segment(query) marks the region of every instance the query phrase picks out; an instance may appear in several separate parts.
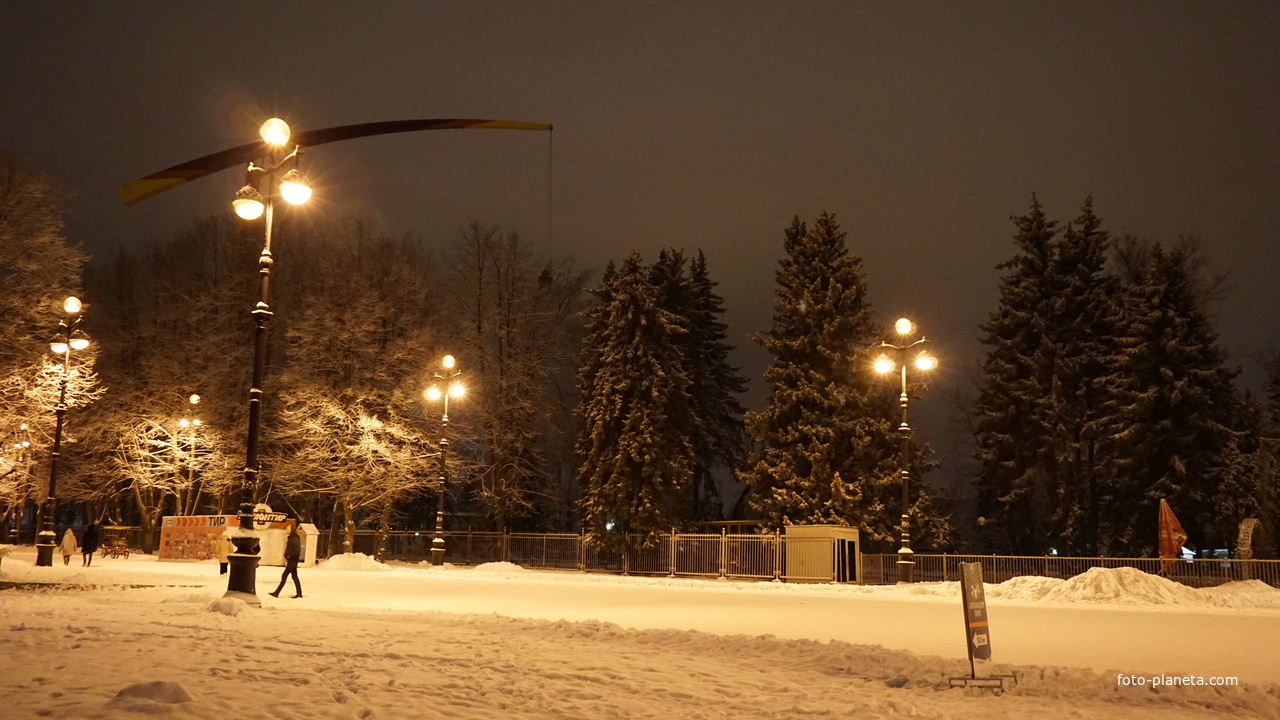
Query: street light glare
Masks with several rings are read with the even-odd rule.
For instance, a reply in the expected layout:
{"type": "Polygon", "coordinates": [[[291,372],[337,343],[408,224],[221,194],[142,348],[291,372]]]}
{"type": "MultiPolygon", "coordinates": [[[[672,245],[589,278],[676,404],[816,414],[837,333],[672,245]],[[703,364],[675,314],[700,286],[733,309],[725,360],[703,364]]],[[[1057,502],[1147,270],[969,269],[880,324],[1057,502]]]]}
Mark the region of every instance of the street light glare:
{"type": "Polygon", "coordinates": [[[305,175],[299,170],[295,168],[286,173],[281,179],[280,192],[283,199],[291,204],[298,205],[306,203],[311,197],[312,191],[305,175]]]}
{"type": "Polygon", "coordinates": [[[874,368],[877,372],[882,374],[890,372],[895,369],[895,363],[886,355],[880,355],[874,362],[874,368]]]}
{"type": "Polygon", "coordinates": [[[69,296],[64,301],[64,310],[69,314],[76,314],[82,311],[82,303],[76,296],[69,296]]]}
{"type": "Polygon", "coordinates": [[[937,365],[937,359],[925,352],[921,352],[916,359],[916,366],[921,370],[927,371],[934,369],[937,365]]]}
{"type": "Polygon", "coordinates": [[[442,363],[443,367],[447,369],[451,369],[455,366],[456,362],[454,356],[447,354],[442,359],[442,363]]]}
{"type": "Polygon", "coordinates": [[[449,395],[456,398],[463,396],[465,393],[465,389],[460,381],[456,381],[449,386],[449,395]]]}
{"type": "Polygon", "coordinates": [[[260,129],[260,135],[264,141],[271,145],[282,146],[288,143],[291,135],[291,131],[287,123],[283,120],[279,118],[272,118],[263,123],[260,129]]]}
{"type": "Polygon", "coordinates": [[[70,346],[65,342],[58,341],[50,343],[50,347],[53,353],[61,355],[68,352],[70,346]]]}
{"type": "Polygon", "coordinates": [[[915,327],[913,323],[907,318],[899,318],[895,324],[895,331],[901,335],[910,335],[914,333],[915,327]]]}
{"type": "Polygon", "coordinates": [[[189,403],[194,405],[199,403],[201,398],[198,394],[192,394],[189,398],[189,403]]]}
{"type": "Polygon", "coordinates": [[[179,424],[180,427],[184,428],[189,427],[190,423],[187,419],[183,418],[184,419],[180,419],[179,424]]]}
{"type": "Polygon", "coordinates": [[[82,336],[73,336],[70,341],[70,347],[73,349],[78,351],[87,348],[90,343],[89,338],[82,336]]]}
{"type": "Polygon", "coordinates": [[[265,209],[264,201],[260,193],[250,185],[245,185],[236,193],[232,203],[235,213],[244,220],[254,220],[262,216],[265,209]]]}
{"type": "Polygon", "coordinates": [[[440,389],[436,386],[432,386],[425,391],[424,392],[424,396],[431,401],[435,401],[440,399],[442,395],[440,389]]]}

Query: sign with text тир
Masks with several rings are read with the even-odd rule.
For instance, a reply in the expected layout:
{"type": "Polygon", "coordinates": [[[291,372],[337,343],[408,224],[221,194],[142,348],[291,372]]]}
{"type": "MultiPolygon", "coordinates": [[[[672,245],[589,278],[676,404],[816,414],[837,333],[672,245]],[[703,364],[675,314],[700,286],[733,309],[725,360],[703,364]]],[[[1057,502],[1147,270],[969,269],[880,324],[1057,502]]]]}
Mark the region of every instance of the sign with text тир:
{"type": "Polygon", "coordinates": [[[966,627],[968,653],[974,678],[985,678],[991,676],[991,647],[988,616],[980,563],[960,563],[961,575],[961,586],[966,627]]]}

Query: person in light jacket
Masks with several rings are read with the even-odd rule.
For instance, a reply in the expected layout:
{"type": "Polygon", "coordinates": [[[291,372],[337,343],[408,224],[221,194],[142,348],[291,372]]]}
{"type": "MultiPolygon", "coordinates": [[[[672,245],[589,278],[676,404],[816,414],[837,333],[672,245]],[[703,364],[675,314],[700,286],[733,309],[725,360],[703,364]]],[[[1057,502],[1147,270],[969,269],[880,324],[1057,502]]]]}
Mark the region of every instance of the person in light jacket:
{"type": "Polygon", "coordinates": [[[218,536],[215,542],[215,553],[220,565],[220,575],[228,573],[228,556],[234,549],[232,541],[225,533],[218,536]]]}
{"type": "Polygon", "coordinates": [[[270,595],[274,597],[278,597],[284,586],[287,578],[291,576],[297,593],[291,598],[303,598],[301,586],[297,571],[297,567],[301,557],[301,539],[298,533],[298,524],[294,523],[290,528],[290,532],[287,538],[284,554],[286,566],[278,586],[270,595]]]}
{"type": "Polygon", "coordinates": [[[70,557],[76,554],[77,545],[75,535],[69,526],[65,532],[59,546],[59,550],[64,558],[64,566],[69,564],[70,557]]]}

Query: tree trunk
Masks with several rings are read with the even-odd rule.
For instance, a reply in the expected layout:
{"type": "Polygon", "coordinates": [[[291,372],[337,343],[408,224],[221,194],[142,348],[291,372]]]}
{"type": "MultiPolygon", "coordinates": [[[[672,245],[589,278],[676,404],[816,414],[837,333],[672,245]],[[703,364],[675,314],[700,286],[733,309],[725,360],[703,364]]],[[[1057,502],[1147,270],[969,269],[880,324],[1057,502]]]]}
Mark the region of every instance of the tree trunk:
{"type": "Polygon", "coordinates": [[[381,563],[384,559],[387,539],[389,532],[389,528],[391,508],[391,504],[388,499],[384,504],[381,513],[375,551],[375,559],[381,563]]]}
{"type": "Polygon", "coordinates": [[[343,552],[348,553],[353,552],[355,526],[354,528],[353,511],[348,501],[342,501],[344,527],[343,552]]]}

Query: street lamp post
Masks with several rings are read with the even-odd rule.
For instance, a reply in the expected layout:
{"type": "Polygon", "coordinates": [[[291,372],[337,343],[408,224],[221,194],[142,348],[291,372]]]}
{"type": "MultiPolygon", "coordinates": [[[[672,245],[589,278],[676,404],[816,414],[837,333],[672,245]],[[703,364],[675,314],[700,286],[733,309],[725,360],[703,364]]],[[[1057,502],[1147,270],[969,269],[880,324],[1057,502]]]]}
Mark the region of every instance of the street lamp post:
{"type": "Polygon", "coordinates": [[[447,453],[449,442],[447,437],[449,397],[460,397],[465,393],[465,389],[458,377],[462,374],[460,370],[454,370],[456,362],[452,355],[445,355],[441,362],[446,374],[435,373],[433,378],[439,381],[439,385],[434,384],[424,392],[424,396],[431,401],[443,400],[443,411],[441,425],[441,438],[439,442],[439,475],[437,483],[437,511],[435,529],[431,550],[431,564],[437,566],[442,565],[445,552],[445,542],[443,536],[443,520],[445,484],[447,476],[447,453]]]}
{"type": "Polygon", "coordinates": [[[290,127],[280,118],[271,118],[260,127],[260,135],[270,150],[264,166],[249,163],[245,185],[236,193],[232,203],[235,213],[246,221],[264,217],[265,231],[264,246],[259,258],[259,299],[252,312],[255,321],[253,366],[249,400],[246,461],[238,511],[238,528],[231,538],[236,551],[229,554],[228,597],[237,597],[253,605],[261,604],[256,595],[256,573],[259,545],[253,517],[258,485],[258,442],[267,347],[267,323],[272,314],[269,303],[270,274],[274,260],[271,250],[275,196],[279,196],[290,204],[303,204],[310,198],[311,191],[306,179],[297,167],[300,146],[281,156],[290,139],[290,127]],[[293,168],[285,170],[292,161],[293,168]]]}
{"type": "MultiPolygon", "coordinates": [[[[178,452],[181,453],[180,445],[182,441],[181,430],[189,430],[188,443],[185,460],[187,472],[187,480],[185,484],[186,502],[182,510],[183,514],[193,514],[198,504],[199,494],[196,490],[194,469],[197,437],[197,432],[202,423],[200,419],[196,418],[189,419],[184,417],[179,420],[180,430],[177,439],[178,452]]],[[[188,400],[192,407],[199,403],[200,399],[199,395],[193,393],[188,400]]]]}
{"type": "MultiPolygon", "coordinates": [[[[896,359],[888,353],[881,354],[874,362],[875,370],[884,375],[900,367],[901,373],[901,423],[898,430],[900,438],[900,474],[902,490],[901,545],[898,552],[899,583],[912,583],[914,563],[913,552],[910,547],[909,526],[909,499],[908,490],[910,474],[911,431],[908,422],[907,368],[910,363],[907,357],[910,351],[927,343],[924,337],[909,344],[905,343],[915,334],[916,326],[908,318],[901,318],[895,322],[895,329],[903,344],[898,345],[882,342],[880,347],[892,353],[896,359]]],[[[927,371],[936,367],[937,361],[922,348],[914,356],[914,364],[917,369],[927,371]]]]}
{"type": "Polygon", "coordinates": [[[89,341],[80,329],[82,304],[78,298],[72,296],[65,299],[63,306],[68,317],[60,322],[58,335],[49,345],[53,352],[62,356],[62,370],[58,402],[55,408],[56,419],[54,441],[50,458],[50,477],[47,494],[42,511],[42,525],[36,544],[37,553],[36,566],[51,566],[55,546],[54,519],[57,508],[57,485],[63,428],[67,408],[66,398],[72,350],[82,350],[88,347],[89,341]]]}
{"type": "MultiPolygon", "coordinates": [[[[14,472],[18,472],[18,463],[22,464],[22,477],[16,481],[25,484],[29,481],[30,469],[30,442],[28,425],[24,423],[20,425],[21,439],[14,442],[14,459],[15,467],[14,472]]],[[[20,525],[26,509],[27,493],[25,487],[20,496],[15,498],[14,505],[10,511],[11,518],[10,525],[10,545],[18,545],[20,538],[20,525]]]]}

